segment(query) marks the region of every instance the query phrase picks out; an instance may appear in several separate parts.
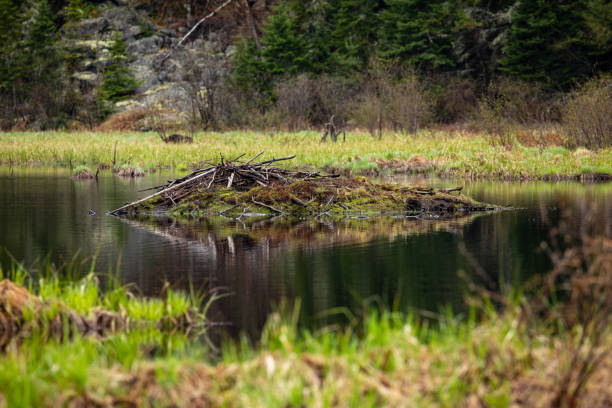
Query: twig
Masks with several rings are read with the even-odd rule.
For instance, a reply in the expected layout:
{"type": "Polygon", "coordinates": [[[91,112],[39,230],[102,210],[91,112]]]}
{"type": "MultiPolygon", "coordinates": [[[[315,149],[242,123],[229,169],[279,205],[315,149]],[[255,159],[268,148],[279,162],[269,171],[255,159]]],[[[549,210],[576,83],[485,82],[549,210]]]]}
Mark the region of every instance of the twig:
{"type": "Polygon", "coordinates": [[[290,196],[291,200],[304,207],[307,207],[308,205],[308,204],[301,200],[297,197],[293,195],[290,196]]]}
{"type": "Polygon", "coordinates": [[[280,214],[285,214],[285,212],[277,209],[271,206],[257,201],[252,196],[252,201],[254,204],[262,206],[276,212],[280,214]]]}
{"type": "Polygon", "coordinates": [[[214,182],[217,171],[216,168],[211,179],[208,185],[207,184],[207,189],[209,189],[213,183],[214,182]]]}
{"type": "Polygon", "coordinates": [[[290,160],[296,157],[296,155],[293,155],[289,156],[276,159],[272,159],[267,161],[257,163],[253,165],[254,167],[259,166],[260,166],[278,161],[290,160]]]}
{"type": "Polygon", "coordinates": [[[243,204],[240,203],[235,205],[234,205],[220,212],[219,211],[219,215],[223,215],[227,212],[230,211],[235,208],[243,204]]]}
{"type": "Polygon", "coordinates": [[[245,163],[246,164],[248,165],[249,164],[254,160],[265,152],[265,149],[263,150],[258,154],[245,163]]]}
{"type": "Polygon", "coordinates": [[[232,172],[232,173],[229,179],[227,186],[227,188],[230,188],[233,182],[235,174],[235,172],[232,172]]]}
{"type": "Polygon", "coordinates": [[[448,193],[456,191],[461,191],[463,188],[463,186],[459,186],[457,187],[441,189],[439,191],[444,193],[448,193]]]}

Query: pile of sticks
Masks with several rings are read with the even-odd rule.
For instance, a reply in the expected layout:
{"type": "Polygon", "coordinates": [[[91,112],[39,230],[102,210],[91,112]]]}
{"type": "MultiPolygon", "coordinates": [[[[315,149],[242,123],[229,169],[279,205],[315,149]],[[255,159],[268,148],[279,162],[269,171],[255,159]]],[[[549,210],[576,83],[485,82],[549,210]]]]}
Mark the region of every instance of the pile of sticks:
{"type": "Polygon", "coordinates": [[[264,153],[264,150],[246,162],[240,160],[244,154],[228,161],[222,156],[219,164],[205,163],[209,166],[198,169],[183,177],[168,181],[168,183],[140,191],[158,190],[157,192],[137,201],[127,204],[108,213],[112,215],[118,215],[127,212],[129,208],[142,203],[155,197],[159,197],[166,200],[169,207],[174,206],[183,198],[195,191],[202,189],[210,190],[221,187],[233,188],[237,190],[245,191],[257,186],[262,186],[266,187],[272,184],[290,184],[298,180],[305,180],[329,177],[338,177],[338,175],[325,175],[315,172],[293,171],[272,166],[278,162],[293,159],[295,155],[258,162],[253,162],[264,153]]]}

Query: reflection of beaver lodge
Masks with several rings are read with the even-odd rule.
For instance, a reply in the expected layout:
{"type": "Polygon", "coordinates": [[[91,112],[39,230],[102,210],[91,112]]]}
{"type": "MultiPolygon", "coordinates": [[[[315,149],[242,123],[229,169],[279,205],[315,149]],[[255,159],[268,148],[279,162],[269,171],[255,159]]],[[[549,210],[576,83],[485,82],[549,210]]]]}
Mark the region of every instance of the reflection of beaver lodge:
{"type": "Polygon", "coordinates": [[[461,188],[439,189],[417,186],[408,187],[375,184],[362,177],[352,178],[321,174],[316,172],[296,171],[275,167],[274,163],[294,158],[292,156],[253,163],[263,152],[245,162],[239,160],[243,155],[227,162],[222,158],[220,162],[195,171],[184,177],[172,180],[167,184],[151,188],[159,191],[151,195],[110,212],[114,215],[156,212],[196,216],[215,214],[236,217],[244,215],[294,215],[301,216],[331,213],[390,213],[414,215],[433,214],[437,216],[466,212],[490,210],[494,207],[475,201],[458,193],[461,188]]]}

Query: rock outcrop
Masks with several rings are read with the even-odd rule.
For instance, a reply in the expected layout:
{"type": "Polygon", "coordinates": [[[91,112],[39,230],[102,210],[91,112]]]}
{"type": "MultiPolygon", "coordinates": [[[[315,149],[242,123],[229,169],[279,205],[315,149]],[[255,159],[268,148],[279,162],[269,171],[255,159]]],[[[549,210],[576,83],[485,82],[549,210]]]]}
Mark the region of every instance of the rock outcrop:
{"type": "Polygon", "coordinates": [[[71,76],[74,84],[83,94],[94,93],[101,81],[104,70],[110,62],[110,48],[115,33],[119,32],[127,45],[127,61],[131,70],[140,83],[140,87],[132,98],[116,103],[115,108],[119,112],[140,109],[150,106],[165,107],[176,112],[186,112],[191,110],[191,101],[185,83],[187,74],[193,71],[194,66],[202,68],[214,61],[223,61],[223,66],[235,51],[235,47],[220,39],[220,35],[214,32],[209,33],[206,38],[196,38],[177,49],[168,57],[168,53],[175,47],[179,39],[174,30],[166,28],[160,28],[145,15],[137,10],[127,2],[115,1],[101,4],[98,8],[99,16],[68,23],[62,28],[62,35],[72,58],[76,60],[77,71],[71,76]]]}

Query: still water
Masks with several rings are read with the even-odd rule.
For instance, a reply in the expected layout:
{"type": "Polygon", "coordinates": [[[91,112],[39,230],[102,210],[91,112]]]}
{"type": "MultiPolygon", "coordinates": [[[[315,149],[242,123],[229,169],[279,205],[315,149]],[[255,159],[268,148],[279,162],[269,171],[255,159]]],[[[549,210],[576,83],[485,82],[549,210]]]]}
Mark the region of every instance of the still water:
{"type": "Polygon", "coordinates": [[[243,332],[256,336],[271,310],[275,310],[282,300],[301,299],[301,321],[307,325],[327,324],[338,318],[325,313],[334,310],[358,310],[365,301],[406,311],[437,312],[447,305],[460,314],[464,309],[466,276],[498,290],[525,282],[532,276],[549,268],[549,261],[539,248],[548,235],[549,226],[558,223],[560,208],[586,209],[591,202],[599,205],[598,218],[603,225],[612,225],[612,184],[475,182],[471,181],[441,181],[433,179],[396,178],[392,182],[445,186],[464,185],[464,193],[478,200],[501,205],[511,205],[518,209],[442,221],[394,218],[290,220],[286,219],[220,222],[219,218],[181,222],[166,218],[129,221],[106,215],[106,211],[143,196],[138,190],[163,183],[174,174],[155,174],[139,179],[122,179],[109,173],[101,174],[98,182],[72,180],[65,169],[0,169],[0,263],[7,268],[13,257],[31,267],[47,256],[57,262],[77,256],[81,258],[96,257],[96,270],[101,274],[117,270],[122,282],[134,284],[144,295],[157,296],[165,282],[184,288],[218,288],[230,295],[216,302],[212,318],[225,324],[231,334],[243,332]],[[487,275],[474,273],[474,262],[467,262],[466,253],[487,275]]]}

